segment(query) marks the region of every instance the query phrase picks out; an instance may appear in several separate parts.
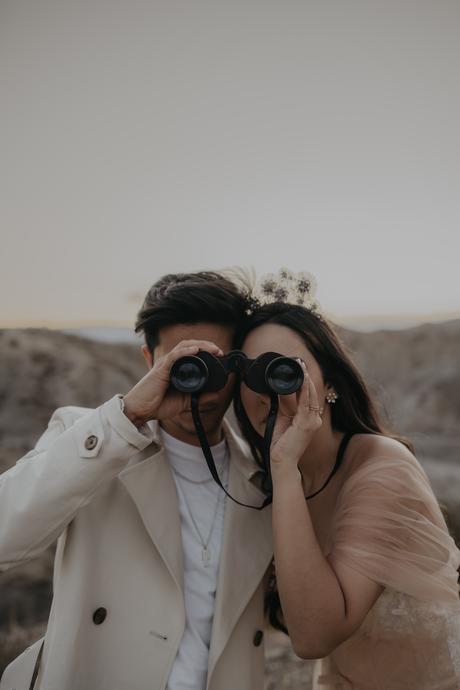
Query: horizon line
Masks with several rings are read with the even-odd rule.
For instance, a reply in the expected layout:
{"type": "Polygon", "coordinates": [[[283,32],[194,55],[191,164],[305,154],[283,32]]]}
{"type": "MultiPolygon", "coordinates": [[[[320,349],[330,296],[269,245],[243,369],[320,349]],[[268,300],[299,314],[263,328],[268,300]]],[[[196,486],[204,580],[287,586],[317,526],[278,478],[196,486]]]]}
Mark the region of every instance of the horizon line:
{"type": "MultiPolygon", "coordinates": [[[[460,318],[460,310],[449,310],[449,311],[425,313],[416,313],[412,312],[400,313],[353,314],[339,315],[325,311],[324,316],[329,320],[339,325],[345,325],[350,322],[359,323],[364,325],[379,322],[383,323],[388,322],[408,322],[431,323],[455,320],[460,318]]],[[[49,320],[43,321],[18,319],[0,322],[0,329],[48,328],[53,330],[74,329],[108,328],[121,329],[131,329],[134,335],[134,326],[126,321],[107,320],[101,321],[91,320],[87,321],[65,320],[61,321],[49,320]]]]}

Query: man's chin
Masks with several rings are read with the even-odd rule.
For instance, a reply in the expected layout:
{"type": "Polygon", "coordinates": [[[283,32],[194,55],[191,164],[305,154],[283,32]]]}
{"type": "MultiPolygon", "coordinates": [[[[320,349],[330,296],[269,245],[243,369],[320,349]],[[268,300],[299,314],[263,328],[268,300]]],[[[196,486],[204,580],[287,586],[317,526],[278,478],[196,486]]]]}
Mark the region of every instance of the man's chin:
{"type": "MultiPolygon", "coordinates": [[[[220,427],[222,425],[223,415],[215,409],[211,410],[204,410],[200,411],[200,419],[205,432],[208,437],[214,434],[220,427]]],[[[198,435],[197,434],[191,411],[187,411],[180,414],[173,420],[171,420],[176,427],[195,439],[197,444],[199,445],[198,435]]]]}

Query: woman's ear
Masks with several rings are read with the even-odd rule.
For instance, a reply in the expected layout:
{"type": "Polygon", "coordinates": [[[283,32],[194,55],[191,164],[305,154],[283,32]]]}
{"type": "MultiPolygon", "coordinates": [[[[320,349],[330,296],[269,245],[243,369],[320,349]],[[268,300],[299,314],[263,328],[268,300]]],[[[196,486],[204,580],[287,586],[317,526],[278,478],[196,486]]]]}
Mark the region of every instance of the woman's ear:
{"type": "Polygon", "coordinates": [[[145,343],[141,348],[141,349],[143,356],[147,363],[149,369],[153,368],[153,356],[148,347],[145,343]]]}

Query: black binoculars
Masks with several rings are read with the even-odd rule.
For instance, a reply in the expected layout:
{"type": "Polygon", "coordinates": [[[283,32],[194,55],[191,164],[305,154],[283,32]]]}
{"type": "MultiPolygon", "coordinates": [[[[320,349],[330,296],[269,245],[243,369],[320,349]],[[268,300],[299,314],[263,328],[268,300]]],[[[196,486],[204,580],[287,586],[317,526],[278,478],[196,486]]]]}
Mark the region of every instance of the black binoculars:
{"type": "Polygon", "coordinates": [[[192,394],[218,391],[226,385],[230,373],[237,373],[250,389],[259,393],[286,395],[296,392],[302,385],[304,378],[302,368],[296,359],[271,352],[264,353],[255,359],[250,359],[241,351],[235,350],[222,357],[216,357],[206,351],[200,351],[196,355],[180,357],[171,367],[170,376],[170,382],[173,387],[183,393],[192,394]]]}

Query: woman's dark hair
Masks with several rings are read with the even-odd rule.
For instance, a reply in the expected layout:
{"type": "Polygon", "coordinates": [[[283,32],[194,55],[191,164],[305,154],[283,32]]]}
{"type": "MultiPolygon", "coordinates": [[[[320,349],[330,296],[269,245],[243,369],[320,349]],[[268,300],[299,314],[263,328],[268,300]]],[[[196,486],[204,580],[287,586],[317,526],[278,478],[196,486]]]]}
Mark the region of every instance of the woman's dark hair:
{"type": "Polygon", "coordinates": [[[217,272],[204,271],[193,273],[167,274],[154,283],[149,290],[137,315],[134,332],[143,332],[148,347],[151,353],[159,342],[159,333],[162,328],[177,324],[190,324],[202,322],[228,325],[237,328],[247,305],[245,299],[233,283],[217,272]]]}
{"type": "MultiPolygon", "coordinates": [[[[258,308],[242,322],[236,337],[236,347],[241,348],[246,337],[255,328],[268,323],[288,327],[300,337],[319,365],[325,383],[332,385],[339,395],[337,402],[331,406],[331,423],[334,430],[346,433],[370,433],[388,436],[401,442],[413,453],[414,449],[410,441],[387,431],[382,424],[370,394],[363,379],[337,335],[332,324],[322,317],[302,306],[283,303],[271,303],[258,308]]],[[[261,437],[255,432],[246,415],[242,405],[239,387],[235,391],[234,406],[235,414],[243,434],[248,441],[255,459],[261,466],[261,437]]],[[[270,622],[274,627],[287,632],[280,619],[281,608],[273,571],[265,604],[270,622]]]]}

